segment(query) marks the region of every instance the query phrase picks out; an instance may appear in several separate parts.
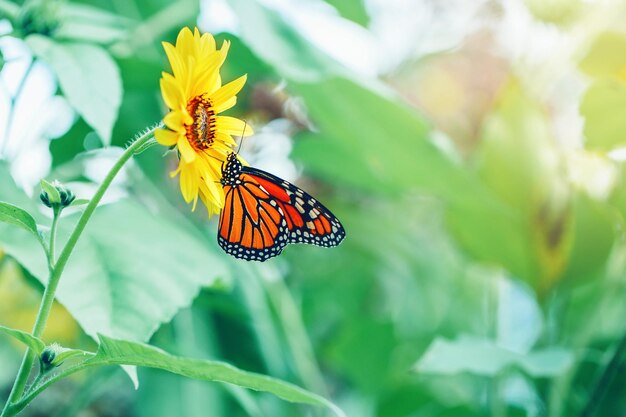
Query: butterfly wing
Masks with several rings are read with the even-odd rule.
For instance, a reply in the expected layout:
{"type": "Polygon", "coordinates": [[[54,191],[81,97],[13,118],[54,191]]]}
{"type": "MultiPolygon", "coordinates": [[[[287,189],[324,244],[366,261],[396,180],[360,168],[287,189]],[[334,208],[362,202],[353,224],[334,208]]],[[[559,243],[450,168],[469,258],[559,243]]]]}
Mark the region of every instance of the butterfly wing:
{"type": "Polygon", "coordinates": [[[228,185],[224,186],[225,198],[225,204],[220,216],[218,235],[218,243],[229,254],[242,259],[264,261],[279,254],[287,243],[286,230],[287,224],[282,211],[272,196],[265,190],[251,177],[241,172],[239,176],[241,183],[236,186],[228,185]]]}
{"type": "Polygon", "coordinates": [[[238,258],[263,261],[279,254],[288,243],[301,243],[312,244],[327,247],[336,246],[345,238],[345,232],[340,222],[329,210],[306,192],[290,183],[264,171],[250,167],[243,167],[239,175],[240,184],[234,186],[228,185],[224,186],[225,196],[225,205],[220,218],[218,241],[221,247],[228,253],[238,258]]]}
{"type": "Polygon", "coordinates": [[[345,230],[337,218],[324,206],[320,202],[300,188],[286,181],[267,172],[251,167],[243,167],[243,173],[253,180],[272,197],[283,213],[286,225],[286,243],[304,243],[327,247],[337,246],[345,238],[345,230]]]}

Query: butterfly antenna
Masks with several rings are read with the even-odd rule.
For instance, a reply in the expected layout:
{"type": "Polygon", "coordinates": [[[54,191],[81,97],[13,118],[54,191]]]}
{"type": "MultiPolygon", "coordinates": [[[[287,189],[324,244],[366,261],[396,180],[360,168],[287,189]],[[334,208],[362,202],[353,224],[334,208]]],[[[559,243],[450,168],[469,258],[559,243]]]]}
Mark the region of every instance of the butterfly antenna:
{"type": "Polygon", "coordinates": [[[215,156],[210,154],[211,153],[205,153],[205,155],[216,160],[220,162],[223,162],[224,160],[219,158],[215,156]]]}
{"type": "Polygon", "coordinates": [[[241,137],[240,138],[240,142],[238,148],[236,152],[238,154],[242,146],[244,135],[245,137],[246,126],[247,128],[247,122],[246,120],[242,120],[244,121],[244,126],[241,137]]]}

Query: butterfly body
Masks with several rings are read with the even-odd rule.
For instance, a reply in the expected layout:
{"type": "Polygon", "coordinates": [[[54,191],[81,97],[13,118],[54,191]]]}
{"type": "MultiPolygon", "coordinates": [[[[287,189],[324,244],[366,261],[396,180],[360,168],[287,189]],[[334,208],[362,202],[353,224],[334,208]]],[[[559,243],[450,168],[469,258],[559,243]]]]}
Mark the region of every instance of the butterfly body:
{"type": "Polygon", "coordinates": [[[345,237],[345,232],[339,220],[325,207],[314,198],[298,187],[267,172],[252,167],[244,166],[232,152],[223,165],[221,183],[224,189],[225,203],[219,220],[218,243],[226,252],[238,258],[249,260],[264,261],[281,253],[282,249],[289,243],[304,243],[327,247],[337,246],[345,237]]]}

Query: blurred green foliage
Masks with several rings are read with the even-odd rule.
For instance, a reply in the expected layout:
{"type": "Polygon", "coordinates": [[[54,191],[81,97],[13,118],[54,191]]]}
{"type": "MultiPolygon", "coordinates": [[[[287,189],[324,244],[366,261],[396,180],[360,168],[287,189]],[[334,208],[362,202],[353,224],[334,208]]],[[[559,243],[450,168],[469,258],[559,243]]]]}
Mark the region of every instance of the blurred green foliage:
{"type": "MultiPolygon", "coordinates": [[[[300,183],[335,212],[347,228],[347,240],[337,249],[291,246],[280,257],[265,264],[236,262],[215,245],[215,220],[189,211],[169,173],[177,157],[155,147],[141,154],[125,173],[124,198],[98,210],[70,263],[58,299],[82,328],[74,331],[76,347],[89,348],[98,334],[152,343],[177,355],[228,361],[238,367],[289,381],[330,399],[352,416],[413,417],[622,415],[626,409],[623,351],[626,284],[624,163],[608,156],[626,144],[626,34],[596,31],[581,49],[578,68],[587,81],[577,104],[584,125],[581,143],[564,145],[555,136],[554,112],[527,80],[509,67],[484,115],[478,118],[471,149],[456,149],[456,137],[437,141],[438,121],[406,93],[413,85],[393,84],[394,73],[381,80],[357,76],[310,42],[286,16],[258,0],[231,0],[229,4],[239,19],[239,32],[215,35],[233,41],[223,77],[226,82],[245,72],[250,78],[232,113],[251,121],[257,129],[275,118],[289,119],[294,127],[292,157],[305,171],[300,183]]],[[[197,1],[110,2],[101,0],[59,2],[57,25],[36,25],[36,6],[3,0],[0,6],[35,55],[50,66],[77,119],[68,133],[50,143],[52,178],[90,184],[84,167],[105,153],[99,147],[122,146],[143,128],[159,121],[165,111],[157,85],[160,72],[169,70],[159,42],[172,41],[182,25],[195,26],[200,8],[197,1]],[[29,26],[21,27],[28,11],[29,26]]],[[[51,390],[30,408],[24,415],[77,415],[82,406],[99,415],[273,416],[322,415],[325,411],[297,406],[229,385],[209,385],[141,369],[139,392],[131,393],[122,373],[94,373],[91,387],[78,378],[51,390]],[[69,402],[61,398],[68,385],[75,394],[69,402]]],[[[34,293],[40,291],[47,269],[36,240],[25,231],[1,225],[0,282],[26,281],[34,293]],[[21,265],[11,268],[9,257],[21,265]]],[[[563,30],[584,17],[582,2],[526,2],[531,16],[563,30]]],[[[3,164],[0,199],[28,210],[40,225],[49,222],[33,198],[15,185],[3,164]]],[[[19,314],[20,301],[0,284],[0,324],[29,330],[19,314]]],[[[339,15],[365,27],[371,22],[364,2],[329,0],[339,15]]],[[[0,344],[0,362],[16,363],[15,348],[0,344]]],[[[8,390],[14,365],[0,368],[0,384],[8,390]]],[[[409,72],[435,65],[431,58],[406,63],[409,72]]],[[[63,221],[62,240],[78,215],[72,212],[63,221]]],[[[437,92],[463,95],[448,85],[437,85],[437,92]]]]}

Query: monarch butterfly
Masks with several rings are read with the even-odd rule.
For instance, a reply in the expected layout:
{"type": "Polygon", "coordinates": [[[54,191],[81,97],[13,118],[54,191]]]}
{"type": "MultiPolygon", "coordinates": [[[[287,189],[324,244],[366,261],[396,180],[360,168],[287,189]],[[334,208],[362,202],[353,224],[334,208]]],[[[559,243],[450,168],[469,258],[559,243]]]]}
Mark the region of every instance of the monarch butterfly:
{"type": "Polygon", "coordinates": [[[296,186],[267,172],[243,165],[235,153],[229,153],[222,167],[222,176],[221,183],[224,189],[225,201],[219,220],[218,243],[226,252],[237,258],[248,260],[264,261],[279,254],[288,243],[304,243],[327,247],[337,246],[345,237],[345,230],[337,218],[325,207],[314,198],[296,186]]]}

